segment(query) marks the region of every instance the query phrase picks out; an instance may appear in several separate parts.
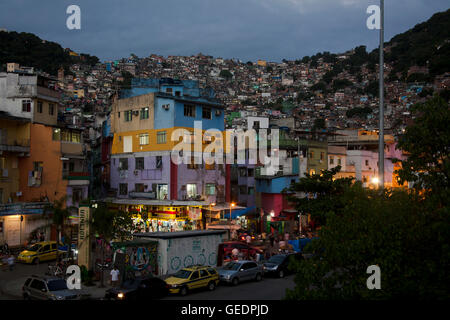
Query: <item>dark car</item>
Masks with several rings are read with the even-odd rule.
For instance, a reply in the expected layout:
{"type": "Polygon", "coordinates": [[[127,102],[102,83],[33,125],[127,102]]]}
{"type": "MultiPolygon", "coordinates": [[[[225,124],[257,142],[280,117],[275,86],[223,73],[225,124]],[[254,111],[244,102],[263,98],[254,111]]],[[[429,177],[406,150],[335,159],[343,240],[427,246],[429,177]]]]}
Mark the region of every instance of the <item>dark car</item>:
{"type": "Polygon", "coordinates": [[[38,300],[78,300],[80,297],[77,290],[69,290],[65,280],[55,277],[45,277],[37,276],[33,275],[27,279],[25,283],[22,288],[22,294],[24,299],[27,300],[35,299],[38,300]]]}
{"type": "Polygon", "coordinates": [[[301,253],[291,253],[289,254],[283,254],[275,255],[271,257],[263,264],[264,272],[265,275],[274,275],[278,277],[282,278],[286,275],[292,273],[292,272],[288,267],[291,261],[296,260],[303,260],[303,257],[301,253]]]}
{"type": "Polygon", "coordinates": [[[164,297],[168,294],[169,290],[168,286],[165,281],[159,278],[155,277],[147,277],[143,278],[139,278],[127,280],[124,282],[120,288],[112,288],[107,290],[105,294],[105,299],[110,300],[135,300],[154,299],[158,299],[164,297]]]}

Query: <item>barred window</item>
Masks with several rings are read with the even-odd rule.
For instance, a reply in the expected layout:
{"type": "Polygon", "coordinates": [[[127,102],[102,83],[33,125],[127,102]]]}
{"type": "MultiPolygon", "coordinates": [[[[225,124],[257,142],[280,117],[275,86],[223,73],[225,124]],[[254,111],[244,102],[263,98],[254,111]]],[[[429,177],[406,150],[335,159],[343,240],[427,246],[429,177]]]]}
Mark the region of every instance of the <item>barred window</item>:
{"type": "Polygon", "coordinates": [[[162,144],[166,143],[166,131],[160,131],[158,132],[157,133],[157,142],[158,144],[162,144]]]}

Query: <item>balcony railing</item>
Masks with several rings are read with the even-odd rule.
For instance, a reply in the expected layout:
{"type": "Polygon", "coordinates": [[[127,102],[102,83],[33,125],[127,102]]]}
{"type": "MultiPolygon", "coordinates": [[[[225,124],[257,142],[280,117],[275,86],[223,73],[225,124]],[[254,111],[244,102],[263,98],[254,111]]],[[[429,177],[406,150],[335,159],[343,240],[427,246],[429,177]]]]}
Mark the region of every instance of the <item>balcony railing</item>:
{"type": "Polygon", "coordinates": [[[30,139],[9,139],[6,137],[0,137],[0,151],[19,152],[29,152],[30,150],[30,139]]]}

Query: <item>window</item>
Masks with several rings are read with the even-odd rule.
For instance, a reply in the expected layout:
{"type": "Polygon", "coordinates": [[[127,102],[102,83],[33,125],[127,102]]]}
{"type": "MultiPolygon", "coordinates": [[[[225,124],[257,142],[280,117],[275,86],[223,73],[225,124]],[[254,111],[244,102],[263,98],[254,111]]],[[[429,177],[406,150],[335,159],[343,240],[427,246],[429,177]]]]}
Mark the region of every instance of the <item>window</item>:
{"type": "Polygon", "coordinates": [[[118,118],[120,118],[120,112],[118,112],[118,118]]]}
{"type": "Polygon", "coordinates": [[[207,107],[203,107],[202,112],[202,118],[205,119],[212,119],[212,115],[211,108],[207,107]]]}
{"type": "Polygon", "coordinates": [[[197,185],[195,184],[188,184],[186,185],[187,195],[189,197],[196,197],[197,195],[197,185]]]}
{"type": "Polygon", "coordinates": [[[206,195],[215,195],[215,184],[208,184],[210,183],[206,184],[205,191],[206,195]]]}
{"type": "Polygon", "coordinates": [[[330,156],[330,163],[331,165],[334,164],[334,157],[332,156],[330,156]]]}
{"type": "Polygon", "coordinates": [[[365,160],[365,165],[368,166],[369,165],[369,161],[367,160],[365,160]]]}
{"type": "Polygon", "coordinates": [[[52,137],[54,141],[58,141],[61,140],[61,129],[57,128],[56,128],[54,129],[53,130],[53,137],[52,137]]]}
{"type": "Polygon", "coordinates": [[[38,113],[42,113],[43,111],[43,103],[40,101],[38,101],[37,104],[37,111],[38,113]]]}
{"type": "Polygon", "coordinates": [[[145,133],[146,134],[140,134],[139,138],[140,142],[140,145],[148,145],[149,143],[149,134],[145,133]]]}
{"type": "Polygon", "coordinates": [[[195,106],[191,105],[184,105],[184,116],[189,117],[195,117],[195,106]]]}
{"type": "Polygon", "coordinates": [[[39,291],[42,291],[44,288],[46,292],[46,286],[44,282],[36,279],[35,279],[31,282],[30,287],[39,291]]]}
{"type": "Polygon", "coordinates": [[[137,157],[139,158],[135,158],[135,169],[138,170],[144,170],[144,158],[142,157],[137,157]]]}
{"type": "Polygon", "coordinates": [[[217,274],[217,271],[216,270],[212,268],[209,268],[207,269],[210,274],[213,275],[217,274]]]}
{"type": "Polygon", "coordinates": [[[341,158],[336,159],[338,160],[338,165],[341,165],[341,158]]]}
{"type": "Polygon", "coordinates": [[[159,184],[157,187],[157,195],[159,200],[167,200],[168,198],[168,185],[166,184],[159,184]]]}
{"type": "Polygon", "coordinates": [[[247,175],[247,168],[240,168],[239,173],[240,177],[246,177],[247,175]]]}
{"type": "Polygon", "coordinates": [[[203,270],[200,270],[200,276],[201,278],[206,277],[210,276],[209,275],[208,273],[205,269],[201,269],[203,270]]]}
{"type": "Polygon", "coordinates": [[[51,248],[49,244],[47,245],[45,245],[41,251],[43,252],[47,252],[50,251],[50,247],[51,248]]]}
{"type": "Polygon", "coordinates": [[[136,184],[135,185],[135,192],[144,192],[144,184],[138,183],[136,184]]]}
{"type": "Polygon", "coordinates": [[[192,274],[190,279],[193,280],[194,280],[199,278],[199,273],[198,271],[194,271],[192,274]]]}
{"type": "Polygon", "coordinates": [[[162,156],[156,156],[156,167],[157,169],[162,168],[162,156]]]}
{"type": "Polygon", "coordinates": [[[49,115],[54,115],[54,106],[56,105],[52,104],[49,104],[49,115]]]}
{"type": "Polygon", "coordinates": [[[181,92],[179,91],[175,91],[175,96],[181,96],[181,92]]]}
{"type": "Polygon", "coordinates": [[[82,189],[74,189],[73,191],[72,198],[73,202],[77,203],[81,201],[82,199],[82,189]]]}
{"type": "Polygon", "coordinates": [[[247,186],[239,186],[239,194],[244,195],[248,194],[247,193],[247,186]]]}
{"type": "Polygon", "coordinates": [[[69,172],[74,172],[75,164],[72,162],[70,162],[69,165],[69,172]]]}
{"type": "Polygon", "coordinates": [[[172,93],[173,92],[173,88],[166,88],[166,93],[172,93]]]}
{"type": "Polygon", "coordinates": [[[132,110],[127,110],[129,111],[125,111],[125,121],[127,122],[132,121],[132,110]]]}
{"type": "Polygon", "coordinates": [[[248,170],[248,177],[253,177],[254,175],[254,170],[255,169],[251,168],[249,169],[248,170]]]}
{"type": "Polygon", "coordinates": [[[195,163],[195,158],[196,157],[192,156],[189,163],[187,164],[187,168],[190,169],[198,169],[199,167],[199,165],[195,163]]]}
{"type": "Polygon", "coordinates": [[[34,167],[33,171],[41,171],[43,167],[43,162],[34,162],[33,165],[33,169],[34,167]]]}
{"type": "Polygon", "coordinates": [[[157,142],[158,144],[162,144],[166,143],[166,131],[160,131],[158,132],[157,133],[157,142]]]}
{"type": "Polygon", "coordinates": [[[31,112],[31,100],[22,100],[22,112],[31,112]]]}
{"type": "Polygon", "coordinates": [[[148,119],[149,117],[149,108],[147,107],[143,108],[142,108],[140,113],[140,117],[141,121],[143,119],[148,119]]]}
{"type": "Polygon", "coordinates": [[[81,134],[78,132],[72,132],[71,135],[71,142],[77,143],[81,143],[81,134]]]}
{"type": "Polygon", "coordinates": [[[119,169],[122,170],[128,170],[128,158],[120,158],[119,161],[119,169]]]}
{"type": "Polygon", "coordinates": [[[120,183],[122,184],[119,184],[119,194],[122,195],[128,195],[128,184],[124,183],[120,183]]]}
{"type": "Polygon", "coordinates": [[[324,159],[324,152],[321,152],[320,156],[320,160],[323,161],[324,159]]]}
{"type": "Polygon", "coordinates": [[[248,187],[248,194],[250,195],[254,195],[255,191],[254,193],[255,188],[253,187],[248,187]]]}
{"type": "Polygon", "coordinates": [[[52,243],[54,244],[51,244],[51,248],[52,250],[56,250],[57,248],[56,243],[52,243]]]}
{"type": "Polygon", "coordinates": [[[309,158],[312,159],[314,157],[314,153],[312,150],[309,154],[309,158]]]}

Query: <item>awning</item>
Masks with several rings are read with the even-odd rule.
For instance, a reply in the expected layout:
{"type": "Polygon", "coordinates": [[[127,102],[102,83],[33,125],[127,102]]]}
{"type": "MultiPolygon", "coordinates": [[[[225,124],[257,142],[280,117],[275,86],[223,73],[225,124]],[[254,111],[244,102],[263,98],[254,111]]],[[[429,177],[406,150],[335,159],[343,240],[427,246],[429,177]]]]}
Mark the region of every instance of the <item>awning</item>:
{"type": "Polygon", "coordinates": [[[0,205],[0,216],[18,215],[39,214],[43,214],[45,210],[50,204],[49,202],[35,202],[33,203],[18,203],[6,204],[0,205]]]}
{"type": "MultiPolygon", "coordinates": [[[[256,208],[255,206],[251,206],[253,207],[249,207],[237,210],[233,210],[231,215],[232,219],[234,219],[241,216],[250,214],[254,212],[255,212],[256,208]]],[[[228,213],[225,213],[224,218],[228,218],[230,217],[229,210],[228,213]]]]}

